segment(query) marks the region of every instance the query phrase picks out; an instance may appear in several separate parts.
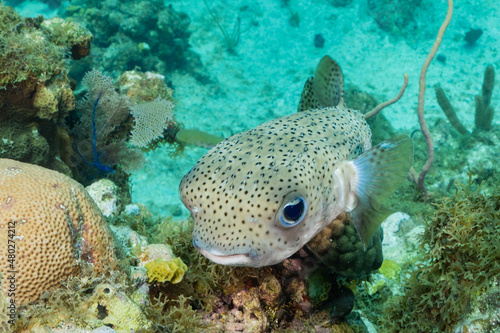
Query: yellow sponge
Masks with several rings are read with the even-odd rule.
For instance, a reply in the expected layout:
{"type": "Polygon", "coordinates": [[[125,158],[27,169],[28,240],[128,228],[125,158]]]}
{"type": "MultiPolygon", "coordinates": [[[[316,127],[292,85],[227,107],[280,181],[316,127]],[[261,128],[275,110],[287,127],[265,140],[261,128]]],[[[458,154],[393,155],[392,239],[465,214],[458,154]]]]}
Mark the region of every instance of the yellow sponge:
{"type": "Polygon", "coordinates": [[[379,269],[379,272],[383,274],[386,278],[391,279],[395,279],[399,276],[401,272],[401,268],[398,264],[398,263],[394,261],[389,259],[385,259],[379,269]]]}
{"type": "Polygon", "coordinates": [[[176,257],[176,258],[170,260],[158,259],[145,264],[147,272],[148,283],[158,282],[159,283],[163,283],[168,281],[174,284],[178,283],[183,279],[184,274],[187,270],[187,266],[184,264],[180,258],[176,257]]]}

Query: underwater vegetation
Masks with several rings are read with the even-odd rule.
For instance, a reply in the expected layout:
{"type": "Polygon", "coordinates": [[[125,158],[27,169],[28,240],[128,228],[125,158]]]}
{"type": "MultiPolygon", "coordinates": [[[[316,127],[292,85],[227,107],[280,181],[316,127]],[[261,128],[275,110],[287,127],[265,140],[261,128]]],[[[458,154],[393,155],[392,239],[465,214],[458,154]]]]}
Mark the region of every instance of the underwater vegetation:
{"type": "Polygon", "coordinates": [[[2,4],[0,8],[0,45],[2,49],[0,60],[2,71],[0,75],[0,151],[3,157],[36,164],[54,169],[71,176],[86,185],[97,177],[107,176],[125,187],[130,171],[142,164],[142,150],[152,149],[162,143],[173,143],[179,127],[173,116],[174,104],[173,91],[166,86],[164,77],[154,73],[133,71],[123,73],[116,83],[108,76],[97,70],[89,71],[81,83],[88,89],[79,100],[73,95],[74,83],[68,75],[70,64],[69,58],[76,60],[88,55],[93,37],[90,32],[76,23],[64,21],[60,18],[45,20],[40,16],[34,19],[22,19],[13,9],[2,4]]]}
{"type": "Polygon", "coordinates": [[[128,131],[122,131],[122,135],[118,135],[115,130],[119,127],[126,121],[130,114],[130,109],[128,103],[128,99],[115,91],[112,79],[99,71],[94,70],[87,73],[82,80],[82,85],[86,87],[88,91],[86,95],[77,103],[77,109],[80,113],[81,117],[77,123],[73,130],[76,136],[76,149],[78,153],[85,162],[99,171],[105,173],[112,172],[114,165],[118,163],[118,159],[114,161],[108,157],[111,154],[106,151],[120,152],[126,154],[128,158],[125,167],[130,168],[132,163],[142,158],[141,153],[128,148],[124,141],[128,135],[128,131]],[[118,139],[112,143],[105,142],[112,136],[118,139]],[[111,145],[119,145],[119,147],[115,147],[111,145]]]}
{"type": "MultiPolygon", "coordinates": [[[[471,134],[457,116],[456,112],[443,89],[437,85],[435,90],[438,103],[447,117],[448,121],[436,120],[432,127],[432,134],[438,144],[439,151],[435,155],[435,163],[430,173],[433,194],[437,196],[450,195],[455,179],[466,179],[469,172],[473,173],[476,184],[484,183],[482,188],[490,192],[497,187],[499,173],[498,164],[491,162],[498,157],[498,151],[495,147],[499,145],[499,127],[493,124],[494,110],[491,100],[494,88],[494,70],[492,66],[487,66],[484,75],[483,85],[480,94],[475,96],[475,104],[474,127],[471,134]],[[446,151],[451,153],[441,153],[446,151]]],[[[423,154],[420,135],[413,137],[416,144],[415,161],[422,160],[423,154]]]]}
{"type": "MultiPolygon", "coordinates": [[[[468,185],[458,184],[455,197],[443,199],[432,219],[426,223],[425,231],[421,237],[422,262],[415,267],[405,284],[406,291],[403,296],[396,297],[387,309],[388,316],[385,320],[386,326],[392,331],[412,331],[435,332],[452,331],[470,310],[471,303],[476,297],[489,292],[500,273],[500,246],[498,239],[500,232],[500,193],[498,189],[491,195],[482,195],[480,186],[476,187],[470,177],[468,185]]],[[[484,328],[488,330],[499,329],[494,320],[484,328]]],[[[460,330],[466,329],[469,324],[463,323],[460,330]]],[[[483,318],[487,324],[490,318],[483,318]]]]}
{"type": "MultiPolygon", "coordinates": [[[[145,251],[149,251],[146,257],[153,258],[153,244],[148,246],[149,250],[142,250],[136,247],[126,259],[128,265],[120,265],[124,270],[111,271],[107,277],[93,272],[91,266],[82,265],[82,274],[70,278],[63,283],[61,288],[44,293],[38,302],[21,309],[20,318],[17,322],[16,331],[28,331],[38,328],[82,328],[93,329],[106,325],[120,332],[127,332],[133,329],[139,332],[222,332],[233,331],[260,332],[272,330],[287,329],[294,331],[314,331],[314,327],[330,326],[330,312],[336,319],[345,316],[352,309],[352,296],[344,296],[335,282],[327,291],[321,282],[332,277],[324,269],[317,272],[316,277],[320,274],[324,278],[315,281],[313,276],[306,281],[308,262],[314,263],[313,258],[296,256],[277,266],[264,269],[240,268],[216,265],[202,256],[191,244],[192,221],[188,220],[181,223],[165,220],[159,224],[146,222],[154,232],[147,235],[150,242],[161,239],[172,245],[172,254],[180,256],[174,258],[184,272],[181,281],[154,281],[144,286],[145,274],[141,278],[139,260],[143,260],[145,251]],[[321,302],[311,301],[320,296],[321,302]],[[134,267],[131,274],[126,269],[134,267]],[[332,297],[336,293],[342,297],[332,297]]],[[[343,327],[346,333],[351,329],[344,322],[331,327],[343,327]]],[[[161,262],[156,259],[148,263],[161,262]]]]}

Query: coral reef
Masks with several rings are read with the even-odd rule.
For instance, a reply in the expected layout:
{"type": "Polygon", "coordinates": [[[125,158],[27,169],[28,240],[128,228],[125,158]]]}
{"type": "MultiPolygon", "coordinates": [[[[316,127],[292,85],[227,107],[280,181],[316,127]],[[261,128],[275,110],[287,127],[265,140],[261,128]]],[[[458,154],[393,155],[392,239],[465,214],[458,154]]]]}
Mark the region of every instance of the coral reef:
{"type": "MultiPolygon", "coordinates": [[[[132,134],[132,141],[142,141],[141,146],[143,150],[150,150],[155,148],[164,143],[173,144],[176,142],[176,137],[181,127],[174,118],[173,111],[175,101],[173,97],[173,90],[166,85],[165,80],[165,76],[151,72],[141,72],[133,70],[125,72],[119,77],[116,84],[121,94],[125,94],[133,103],[132,111],[137,105],[137,109],[142,109],[148,112],[155,110],[160,114],[156,117],[164,118],[163,131],[154,135],[148,134],[150,127],[146,126],[142,126],[142,131],[138,131],[138,136],[142,136],[146,140],[135,140],[132,134]],[[153,102],[160,100],[161,109],[155,108],[156,103],[153,102]],[[145,104],[148,107],[141,107],[145,104]]],[[[137,125],[138,117],[134,117],[137,125]]],[[[148,117],[144,120],[150,121],[148,117]]]]}
{"type": "Polygon", "coordinates": [[[343,213],[313,238],[307,245],[308,249],[312,251],[322,262],[334,272],[343,277],[354,278],[369,274],[370,272],[379,268],[383,262],[382,245],[383,233],[381,228],[379,228],[369,243],[365,251],[352,221],[346,213],[343,213]]]}
{"type": "Polygon", "coordinates": [[[92,55],[83,63],[72,69],[72,74],[76,79],[80,79],[84,73],[94,68],[109,73],[116,78],[123,72],[138,67],[145,71],[154,71],[166,74],[178,69],[184,70],[194,73],[200,66],[199,56],[190,49],[189,40],[190,33],[188,29],[191,20],[186,14],[177,12],[169,5],[160,0],[135,1],[129,0],[118,2],[111,0],[96,2],[92,0],[87,0],[61,7],[60,14],[69,19],[82,23],[94,34],[95,38],[92,49],[92,55]]]}
{"type": "Polygon", "coordinates": [[[130,103],[127,97],[122,95],[115,91],[113,80],[98,70],[92,70],[85,75],[82,81],[82,85],[86,86],[88,90],[84,97],[78,101],[77,107],[80,117],[72,129],[76,137],[76,150],[83,160],[90,166],[95,168],[85,168],[85,175],[93,174],[90,171],[101,171],[103,167],[113,168],[119,163],[123,163],[126,170],[136,167],[142,162],[142,157],[139,151],[134,151],[126,146],[125,141],[128,137],[129,129],[124,126],[130,116],[130,103]]]}
{"type": "Polygon", "coordinates": [[[44,292],[60,285],[61,281],[78,272],[81,263],[91,263],[97,272],[103,272],[115,266],[112,237],[102,214],[82,186],[70,178],[59,173],[37,166],[6,159],[0,159],[0,243],[4,249],[12,248],[12,251],[0,251],[0,269],[3,273],[4,280],[2,284],[5,292],[19,305],[34,301],[44,292]],[[9,271],[18,271],[13,275],[9,271]]]}
{"type": "Polygon", "coordinates": [[[75,108],[75,102],[68,74],[68,54],[77,60],[87,54],[92,36],[88,30],[73,22],[66,22],[60,19],[45,20],[40,16],[36,18],[22,18],[11,8],[1,3],[0,8],[0,102],[0,149],[2,156],[55,169],[67,174],[71,173],[68,167],[72,152],[69,134],[63,122],[65,117],[75,108]]]}
{"type": "Polygon", "coordinates": [[[162,241],[172,245],[172,249],[189,267],[182,281],[174,286],[170,284],[163,286],[152,286],[151,291],[152,295],[163,295],[164,300],[181,295],[192,298],[191,305],[201,309],[204,317],[217,324],[217,331],[227,331],[244,330],[248,332],[259,332],[282,329],[308,328],[327,326],[333,321],[342,318],[348,314],[352,308],[352,292],[346,290],[335,281],[336,275],[326,268],[317,263],[312,254],[304,250],[278,265],[259,269],[222,266],[214,264],[201,255],[192,245],[192,221],[188,220],[180,224],[166,220],[157,226],[153,242],[162,241]],[[314,293],[311,288],[323,289],[325,280],[333,286],[321,296],[327,301],[313,304],[314,293]],[[327,313],[327,319],[316,324],[308,322],[320,308],[327,313]],[[316,283],[312,283],[309,277],[316,269],[316,276],[322,277],[316,283]]]}
{"type": "MultiPolygon", "coordinates": [[[[411,274],[406,284],[406,293],[392,301],[387,311],[386,326],[392,331],[415,331],[436,332],[449,331],[462,320],[470,311],[471,300],[491,289],[495,279],[500,273],[500,253],[498,243],[498,236],[500,232],[500,194],[497,189],[492,195],[481,194],[481,188],[471,189],[474,185],[471,176],[467,186],[459,185],[456,194],[453,198],[446,198],[440,203],[433,219],[426,226],[422,239],[423,261],[411,274]]],[[[463,327],[468,327],[464,322],[463,327]]]]}
{"type": "Polygon", "coordinates": [[[121,94],[125,94],[130,100],[136,103],[152,101],[159,97],[167,100],[173,103],[174,101],[173,94],[173,90],[165,84],[165,76],[152,72],[144,72],[133,70],[123,72],[118,79],[116,84],[121,94]]]}
{"type": "Polygon", "coordinates": [[[16,332],[32,332],[36,328],[51,332],[55,330],[66,328],[67,331],[77,331],[82,328],[95,329],[104,325],[114,328],[119,332],[130,332],[130,328],[137,329],[141,327],[149,327],[149,322],[145,318],[142,308],[130,301],[132,290],[125,275],[117,271],[111,271],[107,277],[93,271],[92,267],[88,265],[82,265],[82,274],[71,277],[62,283],[61,288],[46,292],[41,296],[39,301],[29,306],[21,308],[14,328],[16,332]]]}
{"type": "Polygon", "coordinates": [[[85,75],[82,84],[88,88],[86,93],[77,103],[76,113],[70,122],[70,127],[75,138],[76,148],[73,157],[73,162],[75,178],[84,184],[89,184],[93,179],[105,176],[114,181],[128,198],[125,203],[130,201],[127,181],[130,171],[139,167],[143,162],[142,150],[138,146],[145,150],[152,149],[163,143],[173,143],[179,126],[173,117],[173,103],[172,90],[166,86],[163,76],[151,72],[142,73],[137,71],[125,72],[114,85],[112,78],[97,70],[92,70],[85,75]]]}
{"type": "Polygon", "coordinates": [[[140,261],[139,265],[144,267],[147,264],[156,260],[160,259],[165,261],[169,261],[174,258],[174,254],[171,247],[166,244],[150,244],[145,247],[141,252],[138,257],[139,261],[140,261]]]}
{"type": "Polygon", "coordinates": [[[132,214],[126,209],[110,219],[119,224],[131,224],[133,219],[143,219],[135,225],[144,225],[150,244],[146,246],[144,240],[127,226],[112,226],[119,233],[115,238],[127,248],[127,266],[122,265],[123,272],[111,271],[108,277],[95,273],[91,265],[82,265],[82,274],[70,278],[58,289],[48,291],[35,303],[20,309],[15,331],[26,332],[36,329],[55,330],[59,329],[90,330],[106,325],[118,332],[129,332],[132,328],[137,332],[220,332],[232,331],[259,332],[286,330],[293,331],[328,331],[349,332],[353,330],[365,330],[364,325],[355,313],[347,316],[353,305],[353,292],[336,281],[336,275],[316,261],[310,252],[304,249],[281,264],[261,269],[228,267],[214,264],[200,254],[192,245],[191,237],[193,222],[189,220],[179,222],[168,219],[159,220],[149,215],[143,207],[136,213],[132,214]],[[160,269],[169,260],[173,260],[183,273],[182,280],[161,281],[166,275],[164,271],[156,275],[156,281],[147,282],[148,267],[157,265],[160,269]],[[321,302],[314,301],[314,288],[323,293],[321,302]],[[325,284],[331,287],[326,291],[325,284]]]}
{"type": "MultiPolygon", "coordinates": [[[[148,317],[152,318],[153,324],[153,328],[155,332],[173,332],[177,333],[186,332],[201,333],[214,331],[214,325],[206,322],[199,313],[190,305],[192,298],[180,295],[176,301],[170,306],[167,306],[168,301],[162,301],[160,298],[156,299],[153,306],[146,309],[148,317]]],[[[150,332],[147,330],[138,330],[137,333],[145,333],[150,332]]]]}

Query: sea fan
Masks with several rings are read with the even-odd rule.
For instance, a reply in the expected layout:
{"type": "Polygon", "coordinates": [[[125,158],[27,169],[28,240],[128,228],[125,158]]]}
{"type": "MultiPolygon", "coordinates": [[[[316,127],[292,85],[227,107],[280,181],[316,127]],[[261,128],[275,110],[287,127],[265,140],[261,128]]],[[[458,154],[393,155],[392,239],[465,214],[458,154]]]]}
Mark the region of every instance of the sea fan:
{"type": "Polygon", "coordinates": [[[174,103],[159,97],[156,100],[135,105],[131,107],[132,111],[131,113],[135,120],[135,125],[131,133],[130,143],[135,146],[143,148],[150,144],[152,141],[162,137],[164,130],[168,129],[169,125],[174,121],[174,103]]]}

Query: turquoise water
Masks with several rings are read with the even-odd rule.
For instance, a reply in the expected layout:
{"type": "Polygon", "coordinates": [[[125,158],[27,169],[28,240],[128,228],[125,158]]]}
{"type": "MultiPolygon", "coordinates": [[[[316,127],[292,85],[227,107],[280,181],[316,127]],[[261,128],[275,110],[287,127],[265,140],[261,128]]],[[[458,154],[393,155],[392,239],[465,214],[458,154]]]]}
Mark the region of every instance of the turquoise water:
{"type": "MultiPolygon", "coordinates": [[[[363,0],[353,0],[346,6],[335,6],[336,1],[211,1],[209,7],[202,1],[166,1],[177,11],[189,15],[190,49],[200,56],[201,64],[196,70],[209,78],[209,82],[202,82],[183,70],[165,72],[175,92],[176,105],[176,118],[188,128],[195,128],[225,137],[256,126],[266,121],[295,112],[305,79],[311,75],[319,59],[326,54],[332,56],[342,67],[347,87],[353,85],[381,101],[395,96],[402,85],[404,72],[409,75],[408,89],[398,103],[383,111],[394,128],[408,134],[419,127],[416,113],[419,72],[446,12],[446,1],[402,1],[392,7],[383,1],[374,6],[363,0]],[[233,52],[229,52],[224,36],[214,20],[230,35],[240,18],[239,40],[233,52]],[[314,47],[314,37],[320,33],[324,39],[324,47],[314,47]],[[291,16],[297,12],[297,23],[291,23],[291,16]]],[[[499,65],[498,46],[499,38],[498,9],[494,1],[462,1],[455,4],[453,18],[438,53],[446,58],[444,62],[434,60],[427,75],[427,88],[441,84],[466,128],[472,131],[474,115],[474,96],[478,93],[486,64],[499,65]],[[484,32],[475,45],[469,47],[463,38],[470,28],[481,28],[484,32]]],[[[177,191],[177,185],[182,177],[207,150],[195,147],[187,147],[184,155],[174,159],[168,154],[169,146],[146,154],[147,164],[132,175],[133,201],[145,203],[154,213],[186,217],[187,213],[180,201],[177,191]]],[[[34,16],[38,13],[51,17],[57,15],[58,1],[24,2],[12,2],[24,14],[34,16]]],[[[433,89],[428,89],[425,101],[426,118],[430,124],[444,117],[436,101],[433,89]]],[[[492,105],[499,100],[499,94],[493,94],[492,105]]],[[[75,3],[61,2],[64,7],[75,3]]],[[[112,49],[106,56],[113,58],[112,49]]],[[[135,38],[134,43],[140,43],[140,38],[135,38]]],[[[148,71],[156,68],[141,68],[148,71]]],[[[435,147],[439,151],[439,140],[435,147]]]]}
{"type": "MultiPolygon", "coordinates": [[[[95,34],[90,58],[72,62],[72,76],[78,82],[85,72],[93,67],[102,70],[115,79],[126,70],[131,70],[140,64],[142,71],[155,71],[165,76],[165,81],[174,91],[176,119],[183,127],[225,137],[253,128],[269,120],[295,113],[305,81],[313,74],[319,60],[325,55],[331,56],[342,67],[346,90],[365,92],[380,102],[396,96],[402,86],[404,73],[409,77],[408,87],[400,100],[382,111],[395,133],[411,135],[415,143],[415,166],[419,171],[427,157],[425,143],[421,135],[417,114],[420,71],[446,13],[446,1],[416,0],[385,1],[371,0],[336,1],[332,0],[296,1],[292,0],[242,1],[164,1],[177,13],[185,13],[183,30],[175,41],[185,53],[166,59],[164,48],[172,46],[163,40],[160,28],[147,17],[156,11],[145,1],[121,1],[129,6],[115,11],[123,16],[104,15],[110,21],[117,20],[119,29],[106,29],[106,22],[84,20],[79,10],[94,7],[97,12],[119,7],[115,0],[97,1],[6,1],[25,16],[68,17],[84,25],[95,34]],[[183,54],[188,54],[186,63],[177,63],[183,54]],[[132,58],[139,48],[142,59],[132,58]],[[126,62],[127,47],[132,59],[126,62]]],[[[475,129],[475,96],[481,95],[485,69],[490,64],[497,73],[500,68],[500,7],[496,0],[482,1],[456,1],[452,20],[426,76],[425,117],[434,140],[436,160],[428,175],[426,186],[437,197],[454,195],[454,180],[467,184],[469,172],[473,172],[475,183],[485,182],[485,193],[490,194],[498,187],[500,145],[498,107],[500,100],[498,78],[490,102],[498,111],[493,117],[491,129],[471,138],[458,135],[446,118],[437,101],[434,88],[438,85],[443,88],[459,119],[470,133],[475,129]],[[472,29],[480,29],[483,34],[474,42],[466,42],[465,37],[472,29]]],[[[176,147],[166,144],[144,153],[146,164],[131,173],[132,201],[146,205],[155,216],[173,217],[177,222],[189,218],[189,212],[181,202],[178,191],[180,180],[209,149],[187,145],[182,154],[176,154],[176,147]]],[[[423,227],[419,220],[419,208],[403,206],[400,212],[383,225],[386,230],[383,243],[385,258],[396,261],[413,262],[418,248],[416,235],[422,233],[423,227]],[[398,238],[399,233],[408,232],[408,239],[398,238]]],[[[371,284],[362,286],[364,295],[383,287],[381,276],[378,272],[371,284]]],[[[401,284],[385,281],[392,289],[402,293],[401,284]]],[[[412,192],[407,184],[401,196],[412,192]]],[[[371,332],[377,329],[364,322],[371,332]]],[[[422,204],[421,198],[415,198],[415,202],[422,204]]]]}
{"type": "MultiPolygon", "coordinates": [[[[173,3],[173,7],[186,12],[192,19],[191,27],[193,34],[190,39],[193,48],[201,57],[204,72],[217,82],[203,86],[184,73],[173,74],[172,79],[178,104],[176,115],[186,126],[226,136],[251,128],[268,120],[295,112],[305,79],[311,75],[319,59],[325,54],[332,56],[342,67],[347,86],[354,85],[374,96],[380,101],[396,96],[403,82],[403,73],[409,74],[409,85],[404,95],[398,103],[384,110],[384,114],[394,128],[409,134],[419,126],[416,111],[420,68],[433,42],[446,10],[445,2],[425,1],[413,12],[416,28],[400,35],[385,32],[374,20],[365,1],[355,1],[347,7],[334,7],[327,1],[290,1],[288,9],[279,1],[245,2],[228,2],[212,3],[228,30],[232,28],[236,16],[241,15],[247,21],[242,21],[242,33],[234,55],[227,52],[221,33],[205,10],[202,2],[194,6],[186,2],[173,3]],[[290,10],[299,12],[300,26],[294,27],[289,24],[290,10]],[[315,34],[322,34],[325,40],[324,48],[314,47],[315,34]],[[255,20],[256,24],[252,26],[247,20],[255,20]]],[[[445,64],[434,60],[427,75],[428,89],[438,84],[444,87],[460,118],[469,130],[473,129],[474,99],[480,88],[486,64],[499,64],[498,43],[500,34],[497,15],[498,11],[493,1],[468,2],[456,3],[454,16],[438,53],[446,57],[445,64]],[[463,39],[466,32],[479,26],[486,31],[474,47],[467,47],[463,39]]],[[[155,212],[161,213],[169,205],[182,206],[178,198],[176,185],[190,167],[205,151],[198,148],[188,148],[184,157],[173,162],[161,149],[147,155],[148,163],[144,169],[133,175],[134,199],[149,204],[155,212]]],[[[444,116],[436,101],[433,89],[429,89],[426,95],[426,118],[431,123],[444,116]]],[[[497,93],[492,104],[500,98],[497,93]]],[[[399,15],[392,11],[387,15],[399,15]]],[[[435,147],[439,151],[439,140],[435,147]]]]}

